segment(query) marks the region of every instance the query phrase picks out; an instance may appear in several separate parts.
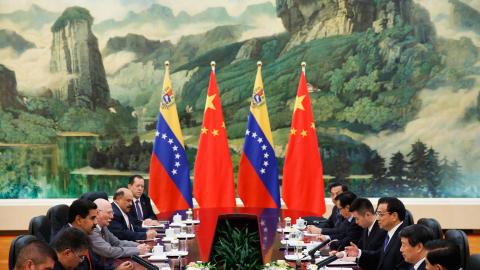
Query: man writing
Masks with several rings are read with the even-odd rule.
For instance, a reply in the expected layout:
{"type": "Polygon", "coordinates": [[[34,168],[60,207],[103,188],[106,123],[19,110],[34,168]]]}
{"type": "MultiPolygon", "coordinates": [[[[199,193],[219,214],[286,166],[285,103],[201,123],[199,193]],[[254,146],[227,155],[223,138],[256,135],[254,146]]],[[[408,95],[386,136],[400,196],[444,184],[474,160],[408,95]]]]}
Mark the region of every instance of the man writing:
{"type": "Polygon", "coordinates": [[[108,226],[113,218],[113,211],[112,206],[106,199],[98,199],[93,202],[97,205],[98,212],[97,217],[97,226],[89,236],[92,244],[92,249],[95,254],[107,259],[113,259],[121,257],[129,257],[133,255],[145,254],[145,253],[149,252],[150,248],[147,244],[139,244],[136,242],[124,240],[120,240],[108,230],[108,226]]]}
{"type": "MultiPolygon", "coordinates": [[[[350,210],[355,218],[356,222],[359,226],[363,228],[362,235],[358,244],[359,249],[364,250],[376,250],[381,248],[383,244],[387,231],[380,229],[380,228],[376,219],[375,212],[372,203],[368,199],[364,198],[358,198],[351,204],[350,210]]],[[[363,269],[376,269],[378,261],[364,261],[359,266],[363,269]]]]}
{"type": "Polygon", "coordinates": [[[131,208],[132,208],[133,196],[132,192],[126,188],[119,188],[115,193],[113,198],[114,202],[112,204],[113,214],[113,218],[108,227],[109,230],[117,237],[122,240],[128,240],[132,241],[141,240],[148,240],[153,239],[157,234],[155,230],[148,230],[143,228],[138,224],[134,222],[135,218],[129,213],[131,208]]]}

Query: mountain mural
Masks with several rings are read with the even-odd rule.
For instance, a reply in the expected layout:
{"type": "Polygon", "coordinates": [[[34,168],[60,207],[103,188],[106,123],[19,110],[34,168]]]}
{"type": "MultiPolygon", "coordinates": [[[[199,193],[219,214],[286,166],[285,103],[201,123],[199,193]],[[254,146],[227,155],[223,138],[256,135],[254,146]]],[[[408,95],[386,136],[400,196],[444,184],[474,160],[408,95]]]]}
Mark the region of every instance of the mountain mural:
{"type": "MultiPolygon", "coordinates": [[[[480,146],[477,137],[480,132],[480,35],[473,30],[479,13],[467,2],[442,0],[437,6],[413,0],[312,1],[249,1],[219,6],[210,1],[186,4],[155,4],[124,1],[115,8],[122,14],[101,20],[93,19],[104,14],[96,7],[73,7],[61,1],[62,10],[35,6],[26,11],[20,10],[1,14],[0,19],[17,21],[12,15],[40,12],[38,25],[50,25],[50,31],[40,37],[25,30],[16,33],[35,42],[36,47],[25,48],[22,54],[10,55],[8,50],[0,50],[7,57],[1,82],[10,99],[2,103],[0,117],[7,130],[0,133],[0,151],[14,157],[26,155],[16,144],[20,141],[48,146],[39,151],[46,161],[30,160],[24,164],[32,171],[43,172],[32,177],[31,185],[18,181],[16,196],[75,196],[92,186],[112,191],[114,184],[102,186],[93,180],[110,179],[112,174],[147,173],[149,156],[155,131],[165,61],[171,61],[171,76],[189,160],[192,169],[202,120],[211,61],[217,61],[216,72],[234,167],[237,168],[243,141],[257,61],[261,60],[276,155],[281,169],[284,158],[301,62],[307,61],[306,72],[326,181],[336,180],[348,183],[356,191],[366,196],[386,196],[393,187],[399,197],[467,197],[480,195],[480,146]],[[29,79],[11,67],[18,62],[31,64],[30,70],[47,71],[49,83],[39,91],[29,94],[25,84],[12,88],[15,71],[19,85],[29,79]],[[33,61],[32,53],[43,55],[45,49],[50,52],[48,61],[33,61]],[[36,183],[54,187],[50,192],[43,190],[36,183]],[[42,137],[32,131],[42,129],[42,137]],[[49,160],[59,160],[60,164],[51,164],[49,160]],[[52,20],[46,14],[56,14],[52,20]],[[21,107],[8,106],[16,102],[21,107]],[[9,130],[21,130],[14,134],[9,130]]],[[[15,180],[0,174],[0,198],[7,188],[2,183],[15,180]]],[[[7,169],[14,159],[0,164],[0,171],[7,169]]]]}

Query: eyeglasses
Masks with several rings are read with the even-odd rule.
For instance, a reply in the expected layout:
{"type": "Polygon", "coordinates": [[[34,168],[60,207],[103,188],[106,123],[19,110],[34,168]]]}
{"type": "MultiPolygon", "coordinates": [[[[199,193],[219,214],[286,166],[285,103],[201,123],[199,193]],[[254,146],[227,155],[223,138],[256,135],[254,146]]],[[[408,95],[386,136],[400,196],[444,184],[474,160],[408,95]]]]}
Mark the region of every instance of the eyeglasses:
{"type": "Polygon", "coordinates": [[[384,212],[376,211],[375,214],[377,216],[382,217],[386,215],[387,214],[391,214],[391,213],[387,211],[388,212],[384,212]]]}
{"type": "Polygon", "coordinates": [[[79,258],[80,262],[80,263],[84,261],[85,259],[85,255],[80,255],[74,252],[72,253],[74,254],[79,258]]]}

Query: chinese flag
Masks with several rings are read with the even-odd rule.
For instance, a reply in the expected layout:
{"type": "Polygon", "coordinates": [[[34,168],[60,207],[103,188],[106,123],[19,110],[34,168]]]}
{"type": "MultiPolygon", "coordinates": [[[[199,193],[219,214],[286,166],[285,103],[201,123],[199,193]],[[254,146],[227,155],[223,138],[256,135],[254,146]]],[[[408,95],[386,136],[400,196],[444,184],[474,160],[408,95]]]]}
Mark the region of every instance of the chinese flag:
{"type": "Polygon", "coordinates": [[[194,196],[200,207],[204,208],[209,207],[235,207],[234,179],[232,162],[229,150],[226,131],[220,99],[219,91],[216,83],[214,66],[212,66],[203,120],[194,170],[194,196]]]}
{"type": "Polygon", "coordinates": [[[325,210],[324,189],[323,172],[312,110],[304,70],[302,70],[298,87],[294,108],[291,127],[283,171],[283,180],[282,195],[286,205],[290,209],[301,210],[310,212],[320,215],[324,214],[325,210]]]}

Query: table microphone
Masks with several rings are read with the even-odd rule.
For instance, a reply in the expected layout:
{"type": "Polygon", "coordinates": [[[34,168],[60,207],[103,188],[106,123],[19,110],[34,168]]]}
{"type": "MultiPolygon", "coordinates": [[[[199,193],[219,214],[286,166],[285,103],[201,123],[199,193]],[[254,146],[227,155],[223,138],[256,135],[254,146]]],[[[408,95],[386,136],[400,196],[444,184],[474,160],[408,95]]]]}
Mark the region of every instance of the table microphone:
{"type": "Polygon", "coordinates": [[[145,260],[137,255],[132,255],[131,258],[132,260],[146,268],[148,270],[159,270],[159,267],[145,260]]]}
{"type": "Polygon", "coordinates": [[[345,256],[345,252],[341,251],[343,252],[338,252],[335,254],[323,260],[318,263],[317,262],[318,269],[319,269],[335,261],[340,258],[343,258],[345,256]]]}
{"type": "Polygon", "coordinates": [[[331,239],[327,239],[326,241],[320,243],[320,244],[308,251],[308,254],[311,258],[312,263],[316,262],[315,261],[314,254],[319,250],[331,242],[331,239]]]}

